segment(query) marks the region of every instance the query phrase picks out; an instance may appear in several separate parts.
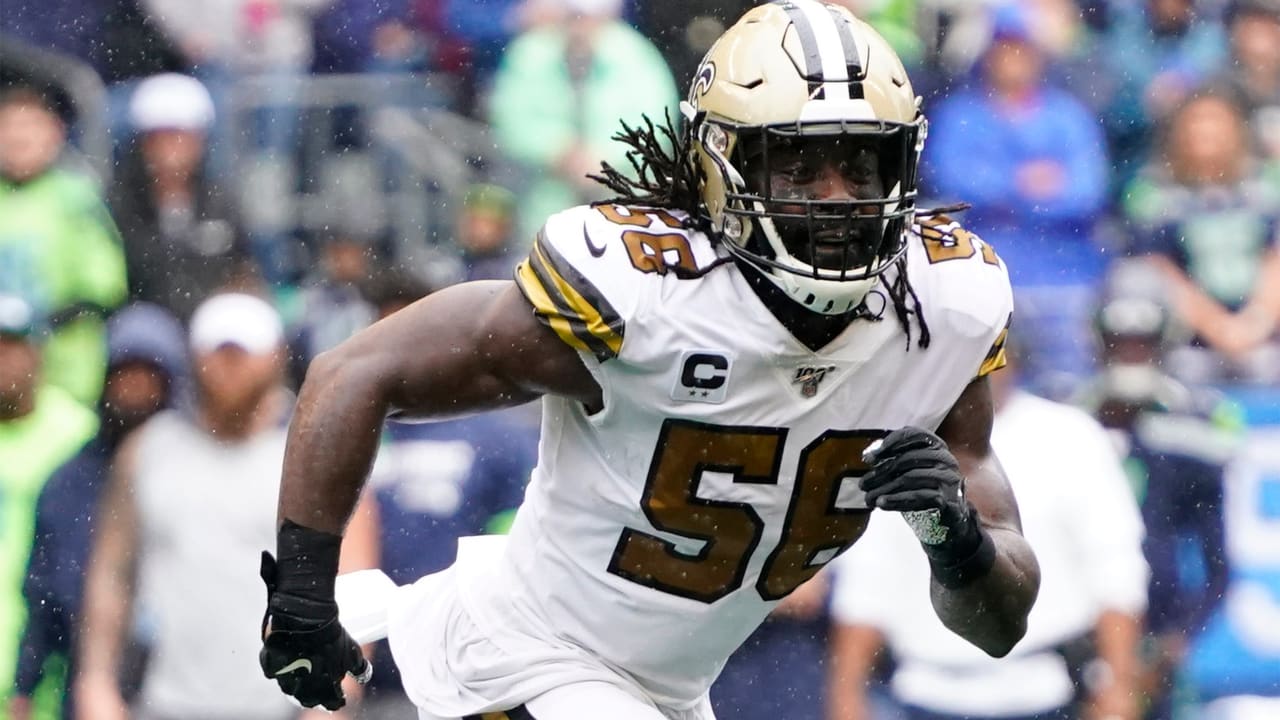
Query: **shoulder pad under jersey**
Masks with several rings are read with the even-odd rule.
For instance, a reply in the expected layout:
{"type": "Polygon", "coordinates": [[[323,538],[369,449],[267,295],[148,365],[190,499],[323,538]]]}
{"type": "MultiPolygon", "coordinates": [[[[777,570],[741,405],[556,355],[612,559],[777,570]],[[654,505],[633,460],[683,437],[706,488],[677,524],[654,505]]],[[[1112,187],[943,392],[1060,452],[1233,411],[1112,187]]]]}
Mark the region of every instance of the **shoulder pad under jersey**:
{"type": "Polygon", "coordinates": [[[603,205],[575,207],[550,217],[539,233],[528,258],[518,266],[515,280],[541,320],[571,346],[594,355],[601,362],[618,356],[624,340],[627,322],[641,311],[647,292],[660,277],[691,278],[717,259],[709,241],[685,227],[683,215],[660,209],[603,205]]]}
{"type": "Polygon", "coordinates": [[[1005,345],[1012,320],[1013,300],[1006,267],[991,245],[945,214],[919,215],[913,229],[914,241],[908,252],[909,276],[924,305],[925,312],[931,323],[941,323],[934,334],[942,342],[948,334],[968,338],[978,335],[986,337],[989,349],[977,367],[976,377],[983,376],[1006,365],[1005,345]]]}

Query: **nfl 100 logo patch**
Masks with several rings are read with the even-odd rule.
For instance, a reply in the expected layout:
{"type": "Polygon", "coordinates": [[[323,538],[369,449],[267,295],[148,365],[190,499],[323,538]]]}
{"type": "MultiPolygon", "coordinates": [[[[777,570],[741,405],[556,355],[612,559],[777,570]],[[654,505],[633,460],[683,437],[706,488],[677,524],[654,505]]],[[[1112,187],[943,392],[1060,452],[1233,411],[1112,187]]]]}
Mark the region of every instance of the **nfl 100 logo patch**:
{"type": "Polygon", "coordinates": [[[798,388],[801,395],[806,398],[814,397],[823,381],[837,371],[837,367],[833,365],[822,365],[818,366],[802,366],[797,368],[792,382],[798,388]]]}

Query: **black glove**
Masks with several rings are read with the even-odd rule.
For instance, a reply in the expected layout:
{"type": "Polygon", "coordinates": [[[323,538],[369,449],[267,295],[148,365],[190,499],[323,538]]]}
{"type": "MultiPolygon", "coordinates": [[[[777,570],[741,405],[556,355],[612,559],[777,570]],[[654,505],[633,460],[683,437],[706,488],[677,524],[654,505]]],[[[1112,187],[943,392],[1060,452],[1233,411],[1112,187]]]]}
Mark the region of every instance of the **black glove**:
{"type": "Polygon", "coordinates": [[[942,439],[933,433],[917,427],[905,427],[894,431],[864,452],[863,459],[871,468],[859,481],[860,488],[865,492],[867,505],[878,509],[902,512],[927,554],[935,575],[946,587],[957,587],[985,574],[995,561],[994,545],[979,523],[976,511],[964,498],[964,478],[956,459],[942,439]]]}
{"type": "Polygon", "coordinates": [[[346,705],[341,682],[349,672],[363,683],[369,679],[372,669],[358,646],[338,621],[338,610],[333,593],[341,537],[301,527],[287,520],[280,532],[278,551],[281,557],[279,563],[267,551],[262,554],[261,575],[267,587],[268,603],[262,629],[264,639],[259,658],[264,674],[278,683],[282,691],[295,698],[305,707],[322,706],[332,712],[346,705]]]}

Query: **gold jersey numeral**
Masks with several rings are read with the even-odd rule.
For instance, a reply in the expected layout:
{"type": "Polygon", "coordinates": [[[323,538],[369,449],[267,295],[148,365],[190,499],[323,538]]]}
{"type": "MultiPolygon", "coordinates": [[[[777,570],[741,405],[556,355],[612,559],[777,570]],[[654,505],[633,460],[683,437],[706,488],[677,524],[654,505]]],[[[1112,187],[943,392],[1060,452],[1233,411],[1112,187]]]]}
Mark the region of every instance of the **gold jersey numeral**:
{"type": "MultiPolygon", "coordinates": [[[[778,484],[787,429],[783,428],[714,425],[670,418],[663,425],[641,499],[641,508],[654,529],[689,540],[684,548],[665,538],[630,527],[622,531],[607,571],[642,585],[709,604],[741,588],[750,561],[765,531],[765,522],[750,503],[700,498],[698,491],[705,470],[731,474],[735,483],[774,485],[778,484]]],[[[784,598],[860,537],[866,527],[868,512],[862,508],[841,508],[836,505],[842,482],[858,478],[869,469],[861,460],[862,451],[884,434],[883,431],[827,431],[803,450],[777,545],[767,558],[755,587],[763,600],[771,601],[784,598]]]]}

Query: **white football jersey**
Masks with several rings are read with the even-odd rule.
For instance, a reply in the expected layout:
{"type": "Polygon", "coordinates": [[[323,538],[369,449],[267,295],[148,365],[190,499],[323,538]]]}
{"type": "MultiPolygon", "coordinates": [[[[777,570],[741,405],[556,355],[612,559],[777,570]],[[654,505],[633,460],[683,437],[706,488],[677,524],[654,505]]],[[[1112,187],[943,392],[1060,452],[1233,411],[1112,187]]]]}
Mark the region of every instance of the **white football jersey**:
{"type": "Polygon", "coordinates": [[[855,482],[865,469],[860,454],[872,440],[906,424],[936,429],[970,381],[1003,365],[1003,344],[1013,305],[1005,268],[988,245],[943,217],[915,230],[906,262],[932,338],[927,348],[917,347],[918,324],[908,339],[893,312],[882,282],[867,303],[882,319],[857,321],[816,353],[798,341],[774,318],[732,262],[704,271],[723,255],[704,234],[683,229],[678,217],[663,211],[604,206],[576,208],[551,217],[516,278],[540,318],[581,353],[603,390],[604,408],[591,415],[578,403],[558,397],[545,398],[539,461],[500,565],[501,585],[464,592],[468,611],[478,618],[530,618],[560,641],[582,646],[669,707],[689,707],[704,695],[729,655],[782,599],[857,539],[869,516],[855,482]]]}

